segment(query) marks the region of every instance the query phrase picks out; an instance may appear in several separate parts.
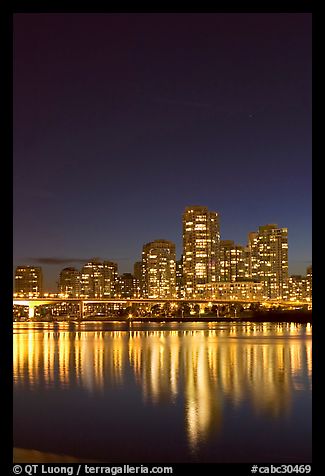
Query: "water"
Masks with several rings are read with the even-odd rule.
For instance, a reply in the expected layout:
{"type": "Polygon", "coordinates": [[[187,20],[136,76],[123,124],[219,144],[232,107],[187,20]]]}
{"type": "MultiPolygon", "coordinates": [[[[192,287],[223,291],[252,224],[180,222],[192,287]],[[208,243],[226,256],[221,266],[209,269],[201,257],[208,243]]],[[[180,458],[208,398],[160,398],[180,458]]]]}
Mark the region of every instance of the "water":
{"type": "Polygon", "coordinates": [[[67,324],[14,323],[14,447],[71,456],[81,460],[103,461],[115,463],[136,462],[266,462],[311,463],[311,411],[312,341],[310,324],[237,323],[133,324],[128,330],[124,324],[97,323],[67,324]]]}

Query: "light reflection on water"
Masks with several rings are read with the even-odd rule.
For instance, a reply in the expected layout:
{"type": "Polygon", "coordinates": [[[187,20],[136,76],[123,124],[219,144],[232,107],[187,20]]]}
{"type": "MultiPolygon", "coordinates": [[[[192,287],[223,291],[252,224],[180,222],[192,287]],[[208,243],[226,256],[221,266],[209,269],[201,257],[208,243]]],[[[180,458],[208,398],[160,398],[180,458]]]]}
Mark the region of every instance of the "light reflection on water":
{"type": "MultiPolygon", "coordinates": [[[[166,460],[181,461],[201,460],[214,461],[259,461],[260,452],[253,458],[248,451],[245,456],[227,455],[228,429],[234,427],[241,435],[232,435],[231,448],[243,448],[245,432],[258,439],[257,427],[273,428],[275,461],[285,461],[286,447],[291,459],[305,462],[310,452],[306,449],[305,459],[301,460],[301,447],[309,448],[310,444],[305,430],[310,428],[311,409],[304,399],[311,391],[312,363],[311,324],[272,324],[268,323],[224,324],[198,324],[151,326],[133,325],[132,330],[112,330],[112,325],[84,323],[72,328],[66,322],[53,329],[53,324],[20,324],[14,324],[14,354],[13,369],[16,400],[14,413],[24,419],[23,395],[32,394],[35,407],[42,398],[54,396],[70,389],[84,403],[85,393],[94,397],[97,408],[87,407],[95,419],[106,418],[99,411],[106,397],[115,398],[114,412],[127,421],[130,410],[125,408],[125,402],[141,415],[143,428],[152,428],[148,409],[156,421],[155,433],[165,450],[166,460]],[[166,450],[170,436],[161,428],[170,408],[176,409],[175,422],[171,418],[167,425],[171,435],[175,429],[175,444],[180,447],[166,450]],[[305,416],[302,422],[296,416],[298,405],[303,406],[305,416]],[[289,433],[281,438],[281,425],[290,427],[289,433]],[[300,432],[305,434],[305,443],[296,440],[300,432]],[[276,438],[283,451],[283,457],[276,447],[276,438]],[[288,435],[295,433],[295,426],[300,425],[289,443],[288,435]],[[117,394],[121,397],[120,406],[116,401],[117,394]],[[247,419],[252,427],[247,429],[247,419]],[[141,403],[136,399],[141,394],[141,403]],[[219,455],[224,447],[224,456],[219,455]],[[179,429],[183,419],[183,429],[179,429]]],[[[144,449],[148,444],[145,435],[132,443],[139,448],[130,450],[130,460],[139,454],[139,461],[150,461],[155,452],[148,456],[144,449]]],[[[107,435],[99,434],[94,438],[108,438],[116,453],[109,458],[128,460],[124,447],[123,459],[119,453],[119,442],[129,436],[117,430],[115,444],[107,435]]],[[[62,447],[51,448],[53,438],[43,430],[45,450],[67,453],[63,438],[62,447]]],[[[93,447],[88,447],[89,458],[106,459],[95,440],[93,447]]],[[[17,446],[22,446],[23,435],[19,428],[15,431],[17,446]]],[[[135,434],[135,429],[123,422],[123,429],[135,434]]],[[[37,425],[42,422],[36,422],[35,445],[37,441],[37,425]]],[[[83,448],[79,448],[79,456],[84,456],[83,448]]],[[[159,461],[159,450],[155,447],[157,457],[159,461]]],[[[105,405],[105,413],[111,409],[105,405]]],[[[68,408],[72,414],[75,408],[68,408]]]]}

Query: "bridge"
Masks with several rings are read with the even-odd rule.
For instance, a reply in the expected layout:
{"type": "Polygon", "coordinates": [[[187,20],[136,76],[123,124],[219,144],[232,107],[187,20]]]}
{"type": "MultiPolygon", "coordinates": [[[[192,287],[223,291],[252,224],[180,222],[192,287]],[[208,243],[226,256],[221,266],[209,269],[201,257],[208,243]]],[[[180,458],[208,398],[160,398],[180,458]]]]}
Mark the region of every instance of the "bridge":
{"type": "Polygon", "coordinates": [[[29,318],[34,318],[35,307],[43,305],[47,305],[59,303],[72,303],[79,304],[79,310],[81,319],[85,316],[85,305],[92,304],[116,304],[130,306],[133,304],[143,304],[152,305],[169,303],[172,304],[199,304],[201,309],[204,306],[238,304],[255,304],[263,306],[279,306],[283,308],[309,306],[311,305],[305,301],[278,300],[276,299],[245,299],[213,298],[209,299],[205,298],[108,298],[92,298],[90,299],[69,297],[67,298],[57,297],[35,298],[33,297],[29,298],[17,297],[12,300],[14,305],[28,306],[29,312],[29,318]]]}

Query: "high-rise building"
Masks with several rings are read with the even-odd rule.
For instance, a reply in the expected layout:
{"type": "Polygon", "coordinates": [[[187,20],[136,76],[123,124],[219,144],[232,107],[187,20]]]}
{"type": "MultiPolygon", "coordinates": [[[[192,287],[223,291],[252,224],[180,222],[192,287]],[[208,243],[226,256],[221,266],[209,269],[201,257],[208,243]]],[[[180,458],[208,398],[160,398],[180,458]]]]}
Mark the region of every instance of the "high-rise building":
{"type": "Polygon", "coordinates": [[[143,246],[142,259],[142,271],[143,293],[144,297],[155,298],[173,298],[176,294],[176,263],[175,244],[170,241],[160,239],[148,243],[143,246]]]}
{"type": "Polygon", "coordinates": [[[311,302],[312,298],[312,266],[308,266],[306,272],[306,296],[311,302]]]}
{"type": "Polygon", "coordinates": [[[104,297],[109,298],[114,297],[116,293],[117,273],[117,264],[110,261],[101,262],[96,257],[84,265],[81,271],[80,288],[80,292],[82,296],[100,298],[104,297]]]}
{"type": "Polygon", "coordinates": [[[108,298],[112,298],[116,296],[117,289],[118,275],[118,268],[117,263],[109,261],[104,261],[103,264],[103,279],[104,283],[103,288],[103,297],[108,298]]]}
{"type": "Polygon", "coordinates": [[[59,286],[58,286],[60,294],[68,295],[68,297],[78,297],[80,293],[80,272],[76,268],[72,267],[68,267],[63,269],[60,273],[59,280],[59,286]]]}
{"type": "Polygon", "coordinates": [[[143,288],[142,277],[143,279],[142,272],[142,261],[138,261],[134,263],[134,275],[136,292],[135,297],[139,297],[143,295],[143,291],[142,293],[143,288]]]}
{"type": "Polygon", "coordinates": [[[15,293],[22,294],[26,297],[30,296],[35,297],[40,297],[42,294],[42,270],[40,267],[24,266],[17,266],[15,273],[15,293]]]}
{"type": "Polygon", "coordinates": [[[260,226],[257,236],[257,254],[258,258],[257,273],[259,280],[263,285],[265,297],[273,299],[276,298],[285,298],[287,294],[288,274],[288,228],[280,228],[275,224],[269,224],[264,226],[260,226]]]}
{"type": "Polygon", "coordinates": [[[248,276],[253,280],[257,280],[258,278],[259,257],[258,256],[258,233],[256,232],[250,232],[248,235],[247,255],[248,267],[248,276]]]}
{"type": "Polygon", "coordinates": [[[135,285],[136,287],[136,282],[134,276],[130,273],[123,273],[118,279],[117,292],[117,296],[123,298],[131,298],[135,297],[137,291],[135,285]]]}
{"type": "Polygon", "coordinates": [[[180,260],[176,261],[176,294],[177,298],[181,298],[184,297],[184,290],[183,271],[183,256],[181,256],[180,260]]]}
{"type": "Polygon", "coordinates": [[[288,278],[288,282],[287,291],[288,299],[294,301],[301,301],[306,299],[307,295],[307,283],[306,278],[301,276],[302,275],[292,275],[288,278]]]}
{"type": "Polygon", "coordinates": [[[237,245],[231,240],[220,240],[220,281],[227,282],[232,282],[239,281],[248,277],[247,272],[245,247],[241,245],[237,245]]]}
{"type": "Polygon", "coordinates": [[[251,253],[250,255],[250,250],[248,245],[247,245],[243,247],[243,260],[244,276],[245,280],[252,280],[252,277],[250,271],[250,267],[251,263],[250,259],[251,253]]]}
{"type": "Polygon", "coordinates": [[[102,297],[104,291],[104,287],[103,264],[98,259],[94,258],[83,266],[81,270],[81,275],[80,288],[81,295],[85,297],[102,297]]]}
{"type": "Polygon", "coordinates": [[[183,217],[183,273],[185,293],[185,297],[211,297],[216,283],[220,278],[219,251],[220,253],[220,240],[219,217],[217,212],[209,211],[207,207],[197,206],[186,207],[183,217]]]}

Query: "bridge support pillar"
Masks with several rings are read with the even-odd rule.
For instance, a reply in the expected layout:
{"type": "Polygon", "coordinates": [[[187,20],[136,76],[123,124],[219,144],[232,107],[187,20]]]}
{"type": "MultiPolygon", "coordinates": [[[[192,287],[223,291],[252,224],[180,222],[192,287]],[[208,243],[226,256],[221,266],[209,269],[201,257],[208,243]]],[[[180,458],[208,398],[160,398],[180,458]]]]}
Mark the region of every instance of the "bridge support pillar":
{"type": "Polygon", "coordinates": [[[200,303],[199,305],[200,309],[199,313],[202,314],[204,313],[206,306],[207,308],[207,303],[200,303]]]}
{"type": "Polygon", "coordinates": [[[29,303],[29,305],[28,314],[29,318],[34,318],[35,312],[35,305],[34,307],[33,303],[29,303]]]}
{"type": "Polygon", "coordinates": [[[83,319],[84,317],[84,301],[80,301],[80,318],[83,319]]]}

